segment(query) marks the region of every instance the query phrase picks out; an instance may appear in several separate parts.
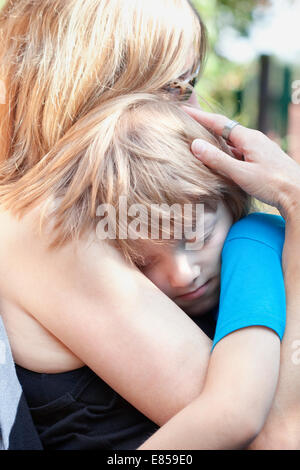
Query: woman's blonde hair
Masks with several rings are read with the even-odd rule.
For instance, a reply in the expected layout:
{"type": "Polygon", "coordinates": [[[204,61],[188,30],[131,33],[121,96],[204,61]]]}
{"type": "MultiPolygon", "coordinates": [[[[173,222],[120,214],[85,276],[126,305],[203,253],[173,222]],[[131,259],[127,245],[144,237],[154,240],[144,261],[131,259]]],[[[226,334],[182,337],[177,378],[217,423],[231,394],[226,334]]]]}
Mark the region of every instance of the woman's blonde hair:
{"type": "MultiPolygon", "coordinates": [[[[0,121],[2,141],[0,148],[0,185],[12,184],[29,171],[50,151],[78,120],[109,99],[133,91],[151,92],[158,90],[190,68],[195,69],[198,62],[202,63],[205,51],[205,29],[199,17],[188,0],[8,0],[0,13],[0,77],[7,86],[7,106],[0,106],[0,121]]],[[[3,186],[1,193],[7,189],[3,186]]]]}
{"type": "MultiPolygon", "coordinates": [[[[116,221],[110,221],[113,226],[115,222],[117,235],[123,222],[119,216],[119,207],[120,197],[126,198],[127,208],[137,203],[142,204],[146,212],[146,220],[154,207],[160,219],[165,216],[165,211],[174,204],[206,203],[214,207],[219,200],[225,201],[233,216],[233,220],[237,220],[248,212],[249,198],[238,186],[210,170],[192,155],[190,148],[193,139],[200,137],[229,153],[231,153],[222,139],[211,134],[182,110],[180,106],[163,95],[136,93],[112,99],[96,107],[72,126],[47,155],[20,179],[15,182],[13,191],[8,196],[17,212],[21,212],[35,202],[45,199],[49,209],[49,202],[56,202],[51,208],[51,215],[47,214],[48,221],[53,222],[54,230],[52,242],[53,246],[75,237],[79,237],[87,230],[97,230],[99,205],[108,205],[116,209],[116,221]]],[[[131,238],[116,237],[117,245],[129,260],[135,261],[139,255],[137,245],[131,238]]],[[[192,225],[193,214],[188,222],[192,225]]]]}

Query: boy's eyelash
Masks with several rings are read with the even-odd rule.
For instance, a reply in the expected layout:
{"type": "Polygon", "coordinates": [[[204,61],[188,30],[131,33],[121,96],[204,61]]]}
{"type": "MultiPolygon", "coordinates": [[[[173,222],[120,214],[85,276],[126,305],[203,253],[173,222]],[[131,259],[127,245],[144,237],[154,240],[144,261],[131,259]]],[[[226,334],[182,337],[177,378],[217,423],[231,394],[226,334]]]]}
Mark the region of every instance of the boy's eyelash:
{"type": "Polygon", "coordinates": [[[144,268],[150,263],[135,263],[136,267],[140,268],[138,269],[144,268]]]}
{"type": "MultiPolygon", "coordinates": [[[[210,234],[205,235],[204,239],[203,240],[203,242],[204,244],[212,238],[213,234],[213,232],[208,233],[210,234]]],[[[188,242],[190,243],[194,243],[196,241],[196,237],[195,237],[191,240],[184,239],[183,242],[184,243],[188,242]]],[[[202,240],[198,240],[201,241],[202,241],[202,240]]]]}
{"type": "Polygon", "coordinates": [[[142,263],[136,263],[136,266],[140,269],[144,269],[149,266],[154,264],[155,262],[155,260],[153,259],[149,259],[151,260],[148,260],[142,263]]]}

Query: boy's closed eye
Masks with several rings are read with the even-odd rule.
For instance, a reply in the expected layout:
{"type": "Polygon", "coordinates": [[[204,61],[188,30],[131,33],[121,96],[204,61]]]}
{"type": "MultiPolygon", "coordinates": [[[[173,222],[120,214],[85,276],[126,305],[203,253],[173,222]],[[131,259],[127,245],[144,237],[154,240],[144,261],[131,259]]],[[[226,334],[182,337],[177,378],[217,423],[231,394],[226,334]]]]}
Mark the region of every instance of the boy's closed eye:
{"type": "MultiPolygon", "coordinates": [[[[198,239],[196,235],[192,238],[184,238],[179,242],[178,247],[184,247],[188,243],[194,244],[195,247],[198,243],[199,245],[199,249],[201,249],[204,245],[208,244],[211,239],[213,238],[214,232],[214,227],[212,227],[204,234],[204,238],[200,237],[200,239],[198,239]]],[[[150,255],[152,256],[145,257],[142,261],[136,262],[136,266],[141,270],[145,270],[147,268],[154,267],[157,263],[159,259],[159,255],[150,255]]]]}
{"type": "Polygon", "coordinates": [[[146,268],[153,267],[157,262],[158,261],[158,257],[156,256],[150,256],[143,259],[143,260],[136,263],[136,266],[141,270],[145,270],[146,268]]]}
{"type": "MultiPolygon", "coordinates": [[[[199,249],[201,249],[205,244],[206,246],[213,237],[214,233],[214,225],[213,227],[211,227],[205,232],[203,236],[201,236],[195,235],[195,236],[191,238],[187,237],[184,238],[182,242],[184,244],[194,244],[194,250],[197,245],[199,245],[199,249]]],[[[193,232],[191,233],[195,233],[195,227],[193,227],[193,232]]]]}

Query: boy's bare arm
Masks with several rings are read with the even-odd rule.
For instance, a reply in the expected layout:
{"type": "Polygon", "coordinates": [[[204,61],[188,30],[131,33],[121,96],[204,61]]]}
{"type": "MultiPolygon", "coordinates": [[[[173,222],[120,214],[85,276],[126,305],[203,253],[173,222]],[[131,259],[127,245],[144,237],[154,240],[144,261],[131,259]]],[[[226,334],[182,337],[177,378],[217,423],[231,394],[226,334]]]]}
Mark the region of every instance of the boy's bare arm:
{"type": "Polygon", "coordinates": [[[275,393],[278,377],[280,353],[280,341],[278,337],[273,331],[263,327],[254,327],[242,329],[232,333],[221,340],[214,349],[209,365],[207,378],[202,393],[190,404],[182,410],[162,427],[141,446],[139,450],[155,449],[243,449],[253,440],[262,428],[269,411],[275,393]]]}

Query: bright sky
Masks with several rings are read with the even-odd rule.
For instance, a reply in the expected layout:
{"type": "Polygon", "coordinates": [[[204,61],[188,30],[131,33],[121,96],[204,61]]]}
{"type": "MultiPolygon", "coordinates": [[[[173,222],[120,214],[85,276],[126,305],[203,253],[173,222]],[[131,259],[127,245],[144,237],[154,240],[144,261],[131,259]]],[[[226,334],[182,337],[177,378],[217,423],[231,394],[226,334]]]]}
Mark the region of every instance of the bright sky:
{"type": "Polygon", "coordinates": [[[224,30],[220,37],[218,50],[230,60],[237,62],[247,62],[253,59],[256,55],[264,53],[275,55],[285,62],[300,63],[300,0],[294,0],[292,6],[288,0],[271,0],[272,6],[266,10],[266,14],[262,18],[257,15],[257,19],[251,27],[249,38],[242,38],[236,32],[231,29],[224,30]]]}

